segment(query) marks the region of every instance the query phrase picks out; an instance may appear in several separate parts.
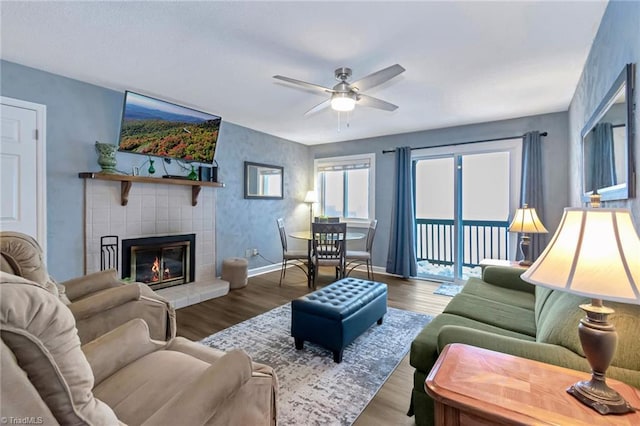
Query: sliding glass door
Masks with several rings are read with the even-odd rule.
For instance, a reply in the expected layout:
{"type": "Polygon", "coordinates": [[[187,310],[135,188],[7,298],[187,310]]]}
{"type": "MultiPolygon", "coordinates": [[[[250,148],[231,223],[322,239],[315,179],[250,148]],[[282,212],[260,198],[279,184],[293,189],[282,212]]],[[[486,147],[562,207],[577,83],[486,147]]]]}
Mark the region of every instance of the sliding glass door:
{"type": "Polygon", "coordinates": [[[416,224],[416,254],[418,261],[418,276],[454,279],[455,249],[455,207],[455,164],[456,158],[452,156],[438,157],[434,156],[417,159],[414,163],[415,216],[416,224]]]}
{"type": "Polygon", "coordinates": [[[484,258],[505,259],[515,250],[515,243],[511,242],[507,231],[510,214],[517,206],[519,187],[520,151],[520,140],[478,144],[472,146],[439,148],[418,151],[414,155],[414,186],[416,205],[416,252],[418,260],[418,276],[442,280],[465,281],[469,276],[480,276],[479,262],[484,258]]]}

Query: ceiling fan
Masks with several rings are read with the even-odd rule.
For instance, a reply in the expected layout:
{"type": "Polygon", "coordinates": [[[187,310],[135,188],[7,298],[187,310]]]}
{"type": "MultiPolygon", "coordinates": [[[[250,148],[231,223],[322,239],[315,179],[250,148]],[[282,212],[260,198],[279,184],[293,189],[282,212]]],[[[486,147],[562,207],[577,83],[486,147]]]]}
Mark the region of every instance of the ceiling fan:
{"type": "Polygon", "coordinates": [[[314,113],[330,106],[333,109],[340,112],[352,111],[356,104],[363,106],[376,108],[388,111],[392,111],[397,110],[398,106],[382,100],[363,94],[362,91],[368,90],[385,82],[406,71],[400,64],[395,64],[366,76],[356,81],[351,83],[347,81],[352,75],[352,69],[345,67],[335,69],[335,78],[340,82],[332,88],[326,87],[279,75],[272,76],[273,78],[305,87],[324,94],[331,94],[330,98],[313,107],[304,114],[307,115],[314,113]]]}

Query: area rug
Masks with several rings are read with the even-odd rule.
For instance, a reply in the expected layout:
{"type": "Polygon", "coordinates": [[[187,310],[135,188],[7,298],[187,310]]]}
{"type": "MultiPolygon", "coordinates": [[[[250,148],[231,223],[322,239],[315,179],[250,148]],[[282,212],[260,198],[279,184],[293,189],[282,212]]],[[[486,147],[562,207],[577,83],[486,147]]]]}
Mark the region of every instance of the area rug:
{"type": "Polygon", "coordinates": [[[304,349],[299,351],[294,348],[294,339],[290,336],[291,304],[289,303],[203,339],[200,343],[222,350],[242,348],[256,361],[273,367],[277,373],[280,386],[278,402],[278,422],[283,425],[351,425],[391,374],[409,350],[411,342],[427,323],[432,320],[430,316],[397,309],[389,308],[382,325],[375,324],[345,349],[342,363],[334,363],[331,351],[305,341],[304,349]]]}
{"type": "Polygon", "coordinates": [[[463,285],[460,285],[448,283],[442,283],[433,293],[435,294],[448,296],[452,297],[458,294],[463,289],[463,285]]]}

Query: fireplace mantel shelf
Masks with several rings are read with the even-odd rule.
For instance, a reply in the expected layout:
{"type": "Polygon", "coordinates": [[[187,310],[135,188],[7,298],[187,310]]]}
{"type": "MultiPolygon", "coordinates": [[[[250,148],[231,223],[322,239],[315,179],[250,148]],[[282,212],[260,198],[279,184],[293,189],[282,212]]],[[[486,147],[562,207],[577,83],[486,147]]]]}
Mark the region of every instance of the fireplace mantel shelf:
{"type": "Polygon", "coordinates": [[[80,172],[78,178],[87,179],[93,179],[113,181],[119,181],[121,184],[121,205],[125,207],[128,203],[129,192],[133,183],[136,182],[158,184],[163,184],[191,186],[192,190],[192,206],[197,206],[198,197],[202,187],[224,187],[223,183],[216,182],[198,181],[183,179],[177,179],[159,178],[143,176],[135,176],[116,174],[108,174],[97,172],[80,172]]]}

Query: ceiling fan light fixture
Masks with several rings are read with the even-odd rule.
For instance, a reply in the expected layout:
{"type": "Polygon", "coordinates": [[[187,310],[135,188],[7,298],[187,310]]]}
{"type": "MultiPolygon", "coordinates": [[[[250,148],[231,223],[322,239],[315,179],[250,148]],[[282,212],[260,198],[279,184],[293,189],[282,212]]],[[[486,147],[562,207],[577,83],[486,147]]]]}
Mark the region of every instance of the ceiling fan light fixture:
{"type": "Polygon", "coordinates": [[[405,71],[398,63],[368,75],[354,82],[347,81],[351,75],[351,69],[347,67],[342,67],[335,70],[335,77],[340,82],[331,88],[279,75],[272,76],[279,80],[297,85],[314,91],[325,96],[331,94],[330,98],[311,108],[304,115],[308,115],[319,111],[329,107],[338,112],[348,112],[353,111],[357,102],[359,106],[375,108],[387,111],[395,111],[398,106],[382,100],[367,95],[362,92],[380,85],[393,78],[405,71]]]}
{"type": "Polygon", "coordinates": [[[346,112],[351,111],[355,108],[356,100],[355,94],[351,93],[334,93],[331,98],[331,106],[333,110],[341,112],[346,112]]]}

